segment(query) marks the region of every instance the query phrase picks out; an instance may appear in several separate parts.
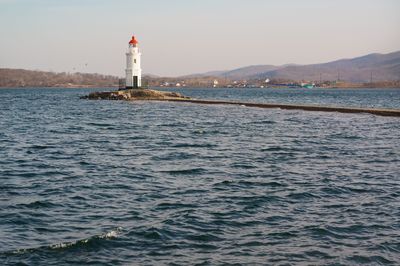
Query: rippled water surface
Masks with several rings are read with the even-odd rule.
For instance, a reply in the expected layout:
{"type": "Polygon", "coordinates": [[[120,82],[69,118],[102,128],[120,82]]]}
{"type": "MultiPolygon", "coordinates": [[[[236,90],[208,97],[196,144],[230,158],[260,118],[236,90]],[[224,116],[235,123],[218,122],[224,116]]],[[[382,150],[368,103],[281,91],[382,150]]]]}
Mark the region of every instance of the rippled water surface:
{"type": "MultiPolygon", "coordinates": [[[[363,114],[348,114],[262,109],[234,106],[199,105],[187,103],[97,101],[82,100],[78,97],[87,94],[91,89],[0,89],[0,264],[53,265],[71,264],[146,265],[162,264],[187,265],[246,264],[250,265],[309,264],[355,265],[364,264],[398,264],[400,258],[400,119],[363,114]]],[[[221,98],[259,102],[306,103],[348,106],[372,106],[400,108],[400,90],[259,90],[187,89],[185,94],[200,98],[221,98]]]]}

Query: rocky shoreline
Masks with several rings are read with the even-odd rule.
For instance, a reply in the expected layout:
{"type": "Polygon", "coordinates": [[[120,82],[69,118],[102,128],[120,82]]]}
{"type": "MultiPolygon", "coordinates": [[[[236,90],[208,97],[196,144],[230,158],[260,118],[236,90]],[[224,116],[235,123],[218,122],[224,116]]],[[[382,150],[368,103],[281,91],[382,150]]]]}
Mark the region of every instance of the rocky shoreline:
{"type": "Polygon", "coordinates": [[[170,92],[160,91],[148,89],[128,89],[126,90],[113,91],[103,92],[93,92],[86,96],[81,97],[82,99],[97,100],[124,100],[128,101],[143,100],[190,100],[191,98],[175,92],[170,92]]]}

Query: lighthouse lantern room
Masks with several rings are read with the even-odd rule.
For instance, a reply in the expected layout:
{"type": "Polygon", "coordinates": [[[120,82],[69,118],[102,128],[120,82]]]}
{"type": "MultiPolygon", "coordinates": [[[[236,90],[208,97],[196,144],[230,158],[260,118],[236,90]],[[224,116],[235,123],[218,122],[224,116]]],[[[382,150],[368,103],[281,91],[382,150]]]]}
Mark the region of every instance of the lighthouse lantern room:
{"type": "Polygon", "coordinates": [[[126,54],[126,82],[125,80],[126,89],[139,88],[141,87],[141,54],[138,47],[138,42],[135,37],[136,36],[132,36],[132,39],[129,41],[129,45],[128,50],[126,54]]]}

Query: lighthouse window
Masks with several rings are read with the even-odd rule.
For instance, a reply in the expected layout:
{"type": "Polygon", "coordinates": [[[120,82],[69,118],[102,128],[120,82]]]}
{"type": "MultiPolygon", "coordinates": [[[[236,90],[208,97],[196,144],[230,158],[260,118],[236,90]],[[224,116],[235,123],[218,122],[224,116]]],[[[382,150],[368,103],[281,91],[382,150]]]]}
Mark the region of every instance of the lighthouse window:
{"type": "Polygon", "coordinates": [[[134,59],[134,63],[136,63],[136,59],[134,59]]]}

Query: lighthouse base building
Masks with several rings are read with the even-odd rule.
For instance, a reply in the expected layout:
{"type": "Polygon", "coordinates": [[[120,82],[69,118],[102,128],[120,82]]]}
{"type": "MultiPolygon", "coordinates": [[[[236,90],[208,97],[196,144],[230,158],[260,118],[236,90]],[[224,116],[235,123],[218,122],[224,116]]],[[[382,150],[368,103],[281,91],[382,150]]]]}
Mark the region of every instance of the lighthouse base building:
{"type": "Polygon", "coordinates": [[[138,47],[138,42],[135,37],[136,36],[132,36],[132,38],[129,42],[129,45],[128,50],[126,54],[126,71],[125,88],[127,89],[140,88],[142,84],[141,83],[141,54],[138,47]]]}

